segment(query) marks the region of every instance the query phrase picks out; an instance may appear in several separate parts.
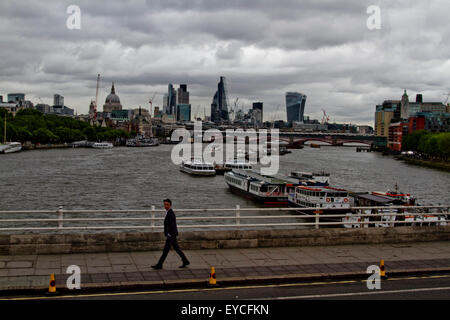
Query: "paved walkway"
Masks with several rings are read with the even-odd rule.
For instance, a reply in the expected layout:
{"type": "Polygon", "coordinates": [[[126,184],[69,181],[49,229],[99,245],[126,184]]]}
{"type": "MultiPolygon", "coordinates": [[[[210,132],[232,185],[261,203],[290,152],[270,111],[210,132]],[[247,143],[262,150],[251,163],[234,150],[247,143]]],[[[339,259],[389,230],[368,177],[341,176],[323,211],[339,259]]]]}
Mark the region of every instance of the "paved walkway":
{"type": "Polygon", "coordinates": [[[94,254],[25,255],[21,256],[0,256],[0,291],[13,290],[39,289],[46,290],[48,286],[50,273],[55,273],[57,288],[64,288],[68,276],[66,272],[68,265],[78,265],[81,269],[81,288],[119,288],[136,286],[161,287],[172,285],[204,285],[208,279],[211,266],[215,266],[218,283],[228,283],[244,281],[295,279],[313,277],[329,277],[348,274],[365,274],[368,265],[379,264],[380,259],[384,259],[387,273],[395,271],[432,270],[450,270],[450,242],[433,242],[427,243],[364,245],[348,245],[334,246],[243,249],[191,250],[184,251],[192,265],[185,269],[178,269],[181,260],[172,249],[162,270],[154,270],[149,266],[156,264],[161,252],[102,253],[94,254]]]}

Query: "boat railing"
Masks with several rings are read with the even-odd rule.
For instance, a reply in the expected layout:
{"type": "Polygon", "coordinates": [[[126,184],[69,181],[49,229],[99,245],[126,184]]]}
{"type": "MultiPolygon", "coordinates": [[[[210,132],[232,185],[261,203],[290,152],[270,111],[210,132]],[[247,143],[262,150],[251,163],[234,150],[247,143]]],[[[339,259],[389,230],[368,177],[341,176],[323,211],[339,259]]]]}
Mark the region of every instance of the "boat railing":
{"type": "MultiPolygon", "coordinates": [[[[279,228],[296,228],[301,227],[318,229],[322,227],[367,227],[375,225],[387,227],[407,225],[405,226],[447,225],[450,220],[449,206],[427,206],[353,207],[349,208],[349,213],[344,214],[338,213],[334,214],[329,212],[335,210],[343,210],[339,208],[327,208],[327,215],[317,208],[242,208],[238,205],[233,208],[183,209],[175,209],[179,223],[178,227],[182,229],[206,229],[279,228]],[[259,215],[251,214],[257,211],[259,215]],[[373,213],[367,213],[368,209],[373,213]],[[329,221],[331,219],[339,221],[329,221]]],[[[68,210],[61,206],[56,210],[30,210],[0,211],[0,233],[23,232],[36,232],[88,230],[144,230],[158,232],[162,231],[165,209],[156,209],[154,205],[149,209],[101,210],[68,210]]]]}

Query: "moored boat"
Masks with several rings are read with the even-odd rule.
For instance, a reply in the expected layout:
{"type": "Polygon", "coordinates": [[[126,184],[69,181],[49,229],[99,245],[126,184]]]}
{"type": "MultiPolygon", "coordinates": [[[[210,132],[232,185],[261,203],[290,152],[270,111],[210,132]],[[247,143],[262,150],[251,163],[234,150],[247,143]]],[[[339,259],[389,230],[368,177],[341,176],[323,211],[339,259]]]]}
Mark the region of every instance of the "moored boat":
{"type": "Polygon", "coordinates": [[[232,161],[228,161],[226,162],[222,165],[216,165],[215,168],[217,174],[219,174],[223,175],[224,173],[232,171],[233,169],[240,170],[253,170],[253,166],[249,163],[247,162],[243,162],[236,160],[232,161]]]}
{"type": "MultiPolygon", "coordinates": [[[[289,205],[294,207],[313,208],[317,208],[321,214],[340,214],[349,212],[350,208],[353,204],[353,201],[349,194],[349,191],[343,189],[326,186],[320,187],[297,186],[293,194],[289,194],[288,201],[289,199],[289,205]]],[[[312,214],[312,212],[307,212],[307,214],[312,214]]]]}
{"type": "Polygon", "coordinates": [[[129,147],[150,147],[159,146],[159,140],[156,138],[138,138],[136,139],[128,139],[126,143],[126,146],[129,147]]]}
{"type": "Polygon", "coordinates": [[[6,128],[7,130],[7,115],[5,112],[4,119],[4,127],[3,140],[3,144],[0,144],[0,153],[4,154],[18,152],[22,150],[22,144],[19,142],[6,142],[7,133],[6,128]]]}
{"type": "Polygon", "coordinates": [[[4,144],[1,144],[0,147],[0,153],[2,153],[4,154],[18,152],[22,150],[22,144],[19,142],[8,142],[4,144]]]}
{"type": "Polygon", "coordinates": [[[216,171],[213,165],[202,161],[198,161],[194,160],[195,161],[183,161],[180,166],[180,171],[193,175],[202,176],[212,176],[216,175],[216,171]]]}
{"type": "Polygon", "coordinates": [[[110,149],[114,147],[112,143],[106,142],[94,142],[96,143],[92,144],[92,147],[96,149],[110,149]]]}
{"type": "Polygon", "coordinates": [[[412,197],[409,193],[405,193],[398,190],[398,185],[396,184],[394,188],[394,190],[388,190],[387,192],[383,192],[377,191],[372,192],[373,195],[390,197],[396,200],[394,204],[407,205],[414,205],[415,203],[415,198],[412,197]]]}
{"type": "Polygon", "coordinates": [[[288,194],[293,192],[298,183],[296,180],[287,177],[269,176],[262,175],[254,171],[234,170],[230,172],[225,173],[225,180],[231,191],[267,205],[288,205],[288,194]]]}
{"type": "Polygon", "coordinates": [[[328,186],[330,181],[330,175],[329,173],[321,172],[308,172],[295,171],[291,172],[290,177],[297,179],[299,179],[300,183],[303,183],[310,186],[328,186]]]}

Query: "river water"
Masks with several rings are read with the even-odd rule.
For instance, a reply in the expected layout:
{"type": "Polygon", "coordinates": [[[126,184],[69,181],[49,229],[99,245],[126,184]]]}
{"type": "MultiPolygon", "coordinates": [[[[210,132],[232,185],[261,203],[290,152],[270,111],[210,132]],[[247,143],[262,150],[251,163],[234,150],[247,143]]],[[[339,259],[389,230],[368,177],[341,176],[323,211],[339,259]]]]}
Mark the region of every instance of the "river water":
{"type": "MultiPolygon", "coordinates": [[[[242,208],[258,207],[258,204],[231,193],[228,189],[223,176],[209,177],[194,177],[181,172],[171,160],[172,145],[161,145],[153,148],[135,148],[117,147],[109,150],[87,149],[82,148],[70,149],[36,150],[4,155],[0,155],[0,210],[56,210],[58,206],[63,205],[65,209],[147,209],[154,205],[161,210],[163,198],[172,198],[174,208],[232,208],[239,204],[242,208]]],[[[387,191],[397,183],[400,189],[415,196],[419,204],[448,204],[450,199],[450,173],[411,165],[377,153],[356,152],[356,147],[323,147],[319,149],[307,147],[280,157],[280,173],[288,174],[292,170],[311,171],[325,171],[331,174],[331,185],[357,191],[387,191]]]]}

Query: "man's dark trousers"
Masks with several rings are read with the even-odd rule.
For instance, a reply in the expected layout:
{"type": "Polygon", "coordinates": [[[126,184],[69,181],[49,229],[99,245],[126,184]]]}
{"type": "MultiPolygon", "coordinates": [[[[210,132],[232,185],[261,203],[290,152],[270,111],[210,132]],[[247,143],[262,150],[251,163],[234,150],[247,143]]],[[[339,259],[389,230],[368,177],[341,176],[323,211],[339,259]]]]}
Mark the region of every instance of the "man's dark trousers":
{"type": "Polygon", "coordinates": [[[181,258],[183,262],[184,263],[188,262],[187,258],[186,257],[180,248],[177,241],[177,237],[171,236],[166,238],[166,242],[163,251],[162,255],[158,263],[158,265],[162,266],[169,252],[172,245],[174,249],[181,258]]]}
{"type": "Polygon", "coordinates": [[[172,209],[168,209],[164,222],[164,234],[166,237],[166,241],[163,253],[157,265],[162,266],[170,250],[172,245],[174,249],[181,258],[183,262],[183,266],[189,264],[189,262],[184,254],[181,250],[178,244],[177,240],[178,230],[177,231],[176,217],[172,209]]]}

